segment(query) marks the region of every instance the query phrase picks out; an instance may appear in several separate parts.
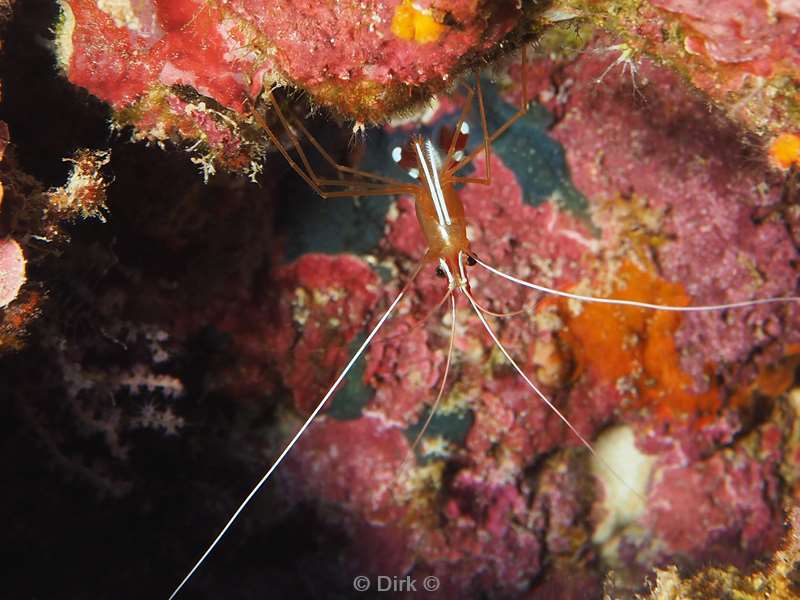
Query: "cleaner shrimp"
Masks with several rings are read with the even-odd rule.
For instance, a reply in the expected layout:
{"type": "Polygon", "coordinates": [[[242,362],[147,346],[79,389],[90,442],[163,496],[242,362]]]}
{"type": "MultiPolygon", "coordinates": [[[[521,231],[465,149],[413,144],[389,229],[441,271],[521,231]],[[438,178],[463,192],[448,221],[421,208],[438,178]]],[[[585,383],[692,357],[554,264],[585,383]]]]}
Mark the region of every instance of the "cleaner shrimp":
{"type": "Polygon", "coordinates": [[[558,289],[501,270],[473,250],[469,235],[468,215],[460,198],[464,186],[491,186],[494,178],[491,145],[528,112],[526,57],[523,50],[520,106],[502,125],[490,132],[480,79],[467,89],[464,106],[452,131],[443,135],[444,142],[440,149],[421,135],[413,136],[407,145],[394,147],[391,159],[405,170],[412,181],[407,183],[388,176],[338,164],[302,123],[287,117],[271,92],[265,94],[292,146],[288,148],[255,109],[253,115],[263,130],[294,171],[322,198],[386,196],[405,196],[413,198],[415,215],[427,249],[405,284],[392,300],[310,413],[170,596],[175,598],[206,560],[249,504],[304,436],[389,320],[395,314],[422,270],[430,266],[447,285],[444,294],[414,327],[427,321],[440,307],[447,305],[449,310],[448,347],[435,397],[397,470],[400,477],[424,438],[445,397],[460,325],[456,299],[463,300],[503,360],[523,383],[528,393],[538,399],[606,471],[634,497],[643,503],[646,491],[635,487],[596,447],[546,391],[549,386],[537,380],[504,341],[487,317],[512,317],[521,311],[496,311],[485,306],[473,289],[473,270],[477,268],[504,281],[552,298],[589,305],[625,307],[626,312],[658,311],[667,314],[734,310],[768,304],[796,302],[797,297],[783,296],[724,303],[686,306],[680,295],[666,295],[668,301],[647,302],[627,297],[618,298],[600,297],[558,289]],[[306,139],[336,171],[338,179],[319,178],[301,144],[301,137],[306,139]],[[476,98],[483,141],[475,149],[467,150],[469,132],[468,115],[476,98]],[[471,164],[483,166],[483,175],[458,175],[471,164]]]}

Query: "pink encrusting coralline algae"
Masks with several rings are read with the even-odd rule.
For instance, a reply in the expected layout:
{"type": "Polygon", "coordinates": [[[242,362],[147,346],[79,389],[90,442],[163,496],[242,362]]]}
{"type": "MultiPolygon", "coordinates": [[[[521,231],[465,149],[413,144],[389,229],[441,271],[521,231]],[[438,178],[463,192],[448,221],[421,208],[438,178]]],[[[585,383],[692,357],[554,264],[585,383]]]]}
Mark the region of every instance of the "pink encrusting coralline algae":
{"type": "Polygon", "coordinates": [[[116,125],[134,125],[134,137],[154,141],[185,142],[207,177],[219,166],[257,176],[266,146],[253,127],[250,114],[263,90],[282,85],[305,92],[313,104],[358,123],[383,122],[447,89],[461,76],[560,21],[587,23],[622,36],[618,43],[606,49],[607,57],[633,69],[641,56],[652,55],[686,77],[713,102],[751,131],[764,136],[759,143],[777,153],[774,165],[784,169],[800,159],[800,140],[797,120],[800,73],[800,12],[794,2],[763,3],[752,0],[731,0],[714,6],[689,0],[640,2],[613,0],[590,3],[562,0],[547,7],[504,0],[416,2],[406,0],[305,3],[292,1],[232,0],[129,1],[62,0],[63,14],[57,34],[58,57],[67,79],[114,106],[116,125]],[[787,155],[785,140],[793,142],[787,155]]]}
{"type": "Polygon", "coordinates": [[[327,107],[329,111],[360,123],[382,121],[446,88],[464,71],[498,53],[498,42],[527,33],[523,9],[511,0],[448,0],[432,4],[407,0],[323,2],[236,0],[229,2],[198,0],[157,0],[110,2],[95,0],[64,0],[57,39],[59,61],[68,79],[113,106],[116,126],[134,125],[134,138],[162,142],[183,143],[207,178],[220,166],[257,177],[265,150],[265,137],[253,127],[251,115],[263,90],[285,85],[304,91],[314,104],[327,107]]]}
{"type": "Polygon", "coordinates": [[[362,120],[380,119],[406,104],[416,88],[430,84],[440,89],[466,59],[487,51],[512,30],[522,13],[513,1],[475,2],[460,0],[412,3],[406,0],[323,2],[240,0],[225,2],[195,0],[127,2],[106,3],[93,0],[64,0],[65,17],[61,27],[61,59],[70,80],[120,109],[163,86],[185,85],[231,109],[243,111],[247,101],[256,98],[262,87],[289,81],[345,115],[362,120]]]}
{"type": "Polygon", "coordinates": [[[591,2],[564,0],[555,4],[577,11],[599,28],[618,36],[617,42],[608,52],[617,59],[635,66],[640,56],[650,56],[679,73],[730,117],[750,131],[764,137],[761,141],[767,146],[783,135],[796,135],[800,127],[798,120],[800,81],[800,5],[797,1],[723,0],[712,2],[700,0],[598,0],[591,2]]]}
{"type": "Polygon", "coordinates": [[[793,73],[797,76],[800,63],[800,47],[797,42],[800,31],[800,3],[792,0],[782,0],[762,3],[749,0],[726,0],[712,5],[696,0],[650,0],[650,4],[677,16],[685,24],[684,45],[690,54],[704,55],[720,64],[736,65],[742,75],[746,73],[759,76],[770,76],[782,73],[793,73]]]}

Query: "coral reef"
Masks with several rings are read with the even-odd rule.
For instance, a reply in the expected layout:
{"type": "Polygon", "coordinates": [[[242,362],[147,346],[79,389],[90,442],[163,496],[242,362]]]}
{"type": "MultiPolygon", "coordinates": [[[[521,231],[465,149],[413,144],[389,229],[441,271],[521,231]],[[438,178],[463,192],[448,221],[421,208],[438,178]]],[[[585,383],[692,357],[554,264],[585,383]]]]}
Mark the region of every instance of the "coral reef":
{"type": "MultiPolygon", "coordinates": [[[[0,308],[4,308],[16,298],[22,286],[25,282],[25,258],[21,247],[13,238],[3,237],[0,241],[0,308]]],[[[8,140],[8,129],[6,123],[0,123],[3,141],[0,150],[0,160],[2,160],[8,140]]],[[[0,182],[0,209],[2,206],[2,200],[4,189],[0,182]]]]}
{"type": "MultiPolygon", "coordinates": [[[[798,106],[800,14],[792,2],[769,3],[735,0],[711,6],[701,1],[644,0],[560,0],[544,5],[491,0],[476,3],[459,0],[420,3],[407,0],[326,3],[312,6],[289,1],[261,3],[257,0],[226,2],[190,0],[106,3],[93,0],[63,0],[57,39],[59,60],[67,78],[113,106],[117,125],[134,125],[135,138],[183,144],[207,173],[220,166],[256,176],[266,147],[248,117],[262,89],[287,84],[306,93],[314,104],[359,123],[382,122],[448,88],[462,74],[562,21],[573,21],[588,40],[594,30],[611,32],[619,39],[603,49],[610,60],[606,70],[616,67],[628,71],[635,82],[640,59],[647,55],[680,73],[730,117],[762,137],[761,144],[775,157],[774,166],[785,168],[796,160],[798,106]]],[[[577,42],[557,33],[560,44],[577,42]]]]}
{"type": "Polygon", "coordinates": [[[28,325],[35,316],[42,299],[43,280],[29,280],[28,273],[36,263],[46,260],[46,255],[61,250],[70,238],[64,225],[79,218],[97,218],[104,221],[106,179],[101,170],[109,161],[108,152],[78,149],[74,158],[65,160],[74,165],[65,185],[46,190],[40,182],[22,170],[12,152],[0,166],[1,193],[0,222],[5,237],[0,238],[0,307],[3,311],[0,327],[0,351],[20,348],[28,325]]]}
{"type": "Polygon", "coordinates": [[[20,289],[25,281],[25,260],[21,248],[17,242],[12,239],[5,239],[0,242],[0,273],[3,277],[0,280],[0,308],[5,307],[17,297],[20,289]]]}
{"type": "MultiPolygon", "coordinates": [[[[536,311],[500,327],[500,337],[535,374],[580,432],[593,437],[612,421],[627,423],[627,440],[616,452],[644,454],[641,488],[648,504],[620,510],[620,505],[638,503],[627,488],[614,493],[614,508],[593,493],[587,463],[567,457],[576,440],[502,363],[465,307],[460,308],[454,381],[415,471],[398,475],[393,486],[377,485],[371,495],[328,495],[359,470],[380,471],[371,461],[385,455],[389,432],[399,425],[411,441],[426,413],[419,408],[419,388],[434,388],[430,365],[441,364],[448,328],[437,318],[423,330],[377,342],[368,354],[366,380],[376,391],[364,398],[363,416],[352,424],[369,422],[386,433],[348,457],[341,454],[348,432],[333,419],[320,420],[322,448],[311,433],[283,474],[293,494],[320,502],[325,516],[355,544],[363,528],[379,528],[406,563],[413,556],[412,578],[419,581],[431,573],[442,579],[444,597],[485,594],[496,597],[546,594],[566,574],[583,573],[583,591],[601,586],[600,563],[616,568],[624,595],[635,592],[652,566],[678,563],[689,569],[711,562],[745,567],[772,552],[782,537],[783,488],[796,477],[790,410],[782,403],[763,409],[791,385],[794,360],[780,358],[796,352],[799,314],[793,305],[685,316],[544,301],[536,311]],[[402,509],[402,530],[385,519],[402,509]],[[543,554],[562,567],[547,570],[543,554]],[[618,513],[611,525],[602,525],[612,509],[618,513]]],[[[752,148],[738,142],[742,133],[719,114],[708,117],[706,103],[683,87],[675,75],[644,60],[637,65],[638,92],[622,69],[604,74],[611,59],[593,50],[609,43],[601,38],[583,54],[556,64],[548,58],[534,66],[530,92],[557,115],[556,121],[536,110],[495,145],[491,186],[466,186],[460,193],[470,220],[474,249],[484,260],[506,271],[557,287],[655,302],[712,304],[757,296],[792,295],[797,279],[793,234],[781,219],[784,185],[752,148]],[[567,180],[564,158],[585,201],[567,180]],[[560,140],[564,155],[551,145],[560,140]]],[[[424,249],[410,200],[402,198],[389,213],[379,265],[389,272],[407,273],[424,249]]],[[[478,271],[471,275],[475,292],[494,311],[524,306],[527,294],[478,271]]],[[[424,278],[412,290],[415,304],[432,307],[443,290],[424,278]]],[[[361,560],[356,570],[326,574],[326,585],[342,590],[357,572],[369,572],[361,560]]],[[[490,122],[497,126],[510,107],[490,98],[490,122]]],[[[386,154],[405,134],[402,126],[377,143],[386,154]]],[[[455,118],[445,104],[435,119],[455,118]]],[[[397,456],[381,460],[396,470],[397,456]]]]}
{"type": "Polygon", "coordinates": [[[380,121],[446,88],[460,74],[498,54],[503,44],[541,26],[536,7],[525,8],[508,0],[421,2],[403,0],[306,4],[301,2],[242,0],[227,2],[188,0],[108,3],[91,0],[64,0],[57,39],[60,63],[68,79],[114,106],[118,125],[135,124],[135,137],[160,141],[194,140],[190,148],[208,169],[220,164],[230,169],[256,173],[264,150],[247,116],[261,91],[287,82],[309,95],[315,103],[356,121],[380,121]]]}
{"type": "MultiPolygon", "coordinates": [[[[449,18],[434,5],[400,2],[380,5],[380,30],[392,52],[373,53],[360,37],[345,45],[328,41],[351,37],[353,20],[376,13],[345,2],[340,10],[276,3],[117,3],[71,0],[58,36],[67,76],[112,103],[117,123],[136,123],[139,140],[194,139],[202,177],[186,155],[107,136],[105,108],[53,73],[47,49],[31,41],[47,35],[54,8],[21,3],[7,37],[2,114],[13,140],[0,167],[4,194],[0,214],[4,244],[20,247],[27,262],[23,286],[0,285],[10,300],[0,311],[15,335],[0,366],[4,404],[2,468],[9,489],[0,506],[10,518],[7,559],[16,567],[3,588],[13,596],[142,598],[168,594],[318,401],[328,384],[413,271],[425,248],[410,197],[319,200],[277,155],[264,158],[264,135],[246,116],[260,85],[288,79],[322,102],[379,116],[416,97],[416,87],[437,86],[518,27],[513,4],[448,4],[449,18]],[[302,10],[316,18],[303,39],[288,29],[302,10]],[[408,76],[387,87],[387,70],[402,67],[408,76]],[[258,180],[215,172],[218,161],[258,180]],[[305,46],[320,49],[317,62],[302,59],[305,46]]],[[[759,561],[793,562],[783,523],[798,495],[798,306],[781,304],[679,317],[635,309],[589,306],[533,294],[474,266],[469,273],[476,298],[493,311],[525,310],[516,318],[492,320],[500,340],[625,483],[610,474],[507,365],[464,302],[457,307],[455,351],[443,402],[421,444],[410,454],[440,382],[451,324],[446,307],[426,317],[445,291],[432,269],[424,269],[392,319],[320,417],[185,590],[198,597],[351,598],[355,576],[437,580],[439,598],[629,598],[671,588],[764,589],[759,561]]],[[[645,57],[645,50],[668,62],[670,44],[634,47],[631,32],[686,18],[641,2],[631,12],[563,3],[550,7],[602,21],[618,35],[561,32],[542,42],[527,75],[532,109],[492,146],[492,185],[460,188],[476,254],[506,272],[560,289],[655,302],[714,303],[796,293],[798,238],[796,148],[787,136],[769,154],[752,132],[790,133],[786,100],[779,96],[735,114],[730,96],[715,96],[717,110],[676,72],[645,57]]],[[[323,117],[308,118],[308,125],[336,160],[399,178],[390,152],[418,127],[432,138],[455,121],[464,97],[456,93],[431,103],[426,111],[369,131],[363,146],[323,117]]],[[[489,128],[494,130],[515,112],[521,89],[519,68],[509,64],[483,83],[489,128]]],[[[727,76],[753,66],[737,62],[722,68],[709,36],[722,36],[684,3],[679,7],[706,38],[683,72],[727,76]]],[[[765,57],[789,71],[794,57],[787,55],[765,57]]],[[[791,33],[782,7],[776,27],[791,33]]],[[[487,166],[482,154],[472,166],[477,174],[487,166]]],[[[284,97],[287,111],[304,109],[284,97]]],[[[358,30],[369,38],[371,19],[358,30]]],[[[481,131],[473,110],[470,129],[481,131]]]]}
{"type": "Polygon", "coordinates": [[[522,12],[510,2],[467,3],[454,0],[426,6],[409,2],[324,4],[311,6],[293,2],[195,2],[97,3],[92,0],[65,1],[60,34],[60,59],[70,80],[120,108],[159,88],[184,84],[228,107],[241,110],[246,99],[255,97],[261,88],[282,80],[291,81],[323,102],[361,119],[380,118],[407,104],[401,96],[412,94],[415,87],[457,74],[457,65],[465,63],[465,55],[490,49],[512,29],[522,12]]]}
{"type": "Polygon", "coordinates": [[[797,50],[800,31],[800,13],[794,2],[765,2],[738,0],[709,3],[691,0],[605,0],[593,2],[566,0],[563,5],[585,16],[602,29],[613,32],[624,41],[615,45],[618,61],[629,62],[635,72],[636,56],[646,54],[681,73],[730,117],[752,132],[765,135],[766,147],[782,134],[796,134],[798,127],[798,83],[800,79],[800,55],[797,50]]]}
{"type": "MultiPolygon", "coordinates": [[[[5,121],[0,121],[0,310],[0,354],[6,351],[20,348],[28,326],[36,315],[42,299],[43,281],[29,280],[28,274],[49,253],[58,252],[69,239],[65,224],[78,218],[86,219],[94,217],[104,220],[107,179],[101,169],[109,162],[108,152],[82,148],[74,149],[74,157],[64,160],[74,165],[63,186],[48,189],[19,164],[11,129],[5,121]]],[[[9,6],[3,3],[0,7],[0,24],[8,18],[9,6]]]]}
{"type": "MultiPolygon", "coordinates": [[[[459,309],[454,379],[413,470],[396,473],[407,447],[397,428],[411,441],[427,414],[421,403],[432,401],[437,365],[442,365],[449,327],[438,317],[405,335],[388,334],[370,349],[363,378],[375,391],[350,389],[314,427],[281,474],[287,483],[285,501],[319,503],[323,525],[348,539],[347,565],[333,571],[318,563],[319,589],[345,590],[356,574],[380,575],[387,566],[374,560],[376,538],[418,582],[432,574],[441,579],[443,597],[544,595],[564,578],[581,572],[579,594],[599,594],[602,565],[615,567],[623,593],[635,593],[650,567],[678,563],[689,569],[711,562],[746,566],[772,552],[781,539],[782,488],[796,476],[789,413],[782,403],[772,413],[756,407],[785,392],[792,381],[793,360],[780,357],[796,352],[798,316],[792,305],[684,316],[543,301],[537,310],[499,327],[501,339],[538,378],[578,430],[592,438],[613,421],[627,423],[626,442],[608,441],[614,452],[643,454],[642,490],[649,502],[642,508],[626,488],[610,494],[614,507],[592,488],[589,463],[574,456],[575,438],[502,362],[465,306],[459,309]],[[365,492],[358,474],[369,472],[379,481],[365,492]],[[382,432],[352,439],[361,428],[382,432]],[[358,544],[367,529],[370,543],[358,544]]],[[[669,72],[643,60],[638,95],[625,72],[607,72],[603,88],[595,83],[610,63],[601,53],[587,52],[555,66],[548,58],[534,65],[530,91],[559,117],[535,109],[494,146],[491,186],[467,185],[461,192],[476,252],[492,265],[546,285],[653,302],[718,303],[762,295],[790,295],[796,286],[794,238],[780,218],[783,184],[753,150],[737,142],[741,132],[718,115],[708,118],[706,106],[669,72]],[[721,158],[717,147],[736,148],[721,158]],[[567,90],[553,87],[571,80],[567,90]]],[[[389,211],[382,245],[368,260],[390,274],[408,274],[424,250],[410,199],[404,198],[389,211]]],[[[342,278],[333,283],[326,272],[321,290],[295,276],[285,299],[304,323],[330,319],[331,309],[349,321],[347,305],[374,289],[342,278]]],[[[510,310],[529,303],[529,295],[477,270],[471,276],[476,295],[493,310],[510,310]]],[[[442,296],[442,284],[425,275],[411,290],[412,308],[402,308],[397,327],[404,332],[442,296]]],[[[390,129],[365,152],[365,162],[395,146],[407,132],[404,125],[390,129]]],[[[490,93],[490,124],[498,125],[513,107],[490,93]]],[[[444,103],[434,114],[434,123],[455,119],[454,106],[444,103]]],[[[321,259],[306,253],[294,267],[303,270],[321,259]]],[[[302,361],[293,368],[316,373],[318,362],[302,361]]],[[[598,473],[605,487],[614,479],[598,473]]]]}
{"type": "MultiPolygon", "coordinates": [[[[649,600],[696,599],[733,597],[745,599],[767,599],[790,600],[800,593],[797,583],[798,562],[800,562],[800,512],[795,508],[789,514],[788,523],[789,529],[783,547],[774,555],[767,568],[745,575],[735,568],[724,569],[713,567],[708,568],[685,580],[681,579],[676,567],[657,571],[655,584],[649,595],[643,597],[649,600]]],[[[613,598],[613,592],[608,595],[613,598]]]]}

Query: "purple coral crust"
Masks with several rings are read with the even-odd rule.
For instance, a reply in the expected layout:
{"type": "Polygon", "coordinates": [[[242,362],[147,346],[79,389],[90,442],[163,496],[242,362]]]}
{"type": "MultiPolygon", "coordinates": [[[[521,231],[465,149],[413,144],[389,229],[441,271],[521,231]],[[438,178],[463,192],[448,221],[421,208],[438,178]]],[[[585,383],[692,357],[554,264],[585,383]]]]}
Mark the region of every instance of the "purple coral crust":
{"type": "MultiPolygon", "coordinates": [[[[532,92],[547,100],[560,118],[551,132],[565,147],[574,182],[596,206],[618,198],[644,198],[650,206],[664,214],[663,231],[669,242],[659,244],[655,254],[665,279],[682,282],[695,304],[729,302],[756,297],[793,295],[798,275],[792,264],[798,255],[790,233],[779,218],[762,219],[764,207],[780,207],[781,182],[737,140],[741,133],[718,117],[709,117],[705,102],[686,91],[674,74],[642,59],[637,78],[647,83],[640,101],[634,93],[631,80],[620,70],[608,74],[602,84],[595,83],[610,59],[586,52],[558,71],[556,79],[539,79],[532,92]]],[[[709,560],[742,564],[773,549],[781,536],[778,464],[784,443],[772,424],[762,425],[756,438],[767,450],[752,451],[738,443],[729,452],[719,451],[720,446],[733,443],[747,425],[732,406],[701,427],[678,421],[666,432],[653,423],[639,422],[639,442],[644,451],[659,455],[646,518],[650,551],[644,551],[642,542],[631,542],[633,550],[621,552],[633,563],[644,558],[646,564],[673,561],[678,556],[694,564],[709,560]]],[[[784,355],[798,339],[798,314],[794,304],[754,308],[739,312],[695,314],[685,317],[675,336],[684,371],[693,375],[697,390],[708,388],[703,368],[710,364],[725,365],[718,373],[730,390],[750,383],[758,369],[784,355]]],[[[607,238],[613,231],[614,223],[603,223],[607,238]]]]}
{"type": "MultiPolygon", "coordinates": [[[[603,84],[593,83],[608,65],[608,59],[587,53],[559,74],[560,79],[583,82],[569,89],[566,105],[557,108],[565,117],[553,128],[553,136],[564,144],[575,184],[595,203],[623,196],[644,198],[654,210],[668,212],[663,233],[676,241],[660,246],[657,257],[666,279],[681,282],[695,304],[712,304],[761,297],[791,295],[798,277],[790,262],[798,255],[788,231],[780,221],[760,218],[759,207],[776,205],[781,195],[780,179],[765,174],[764,169],[737,141],[738,131],[709,117],[706,104],[683,89],[675,75],[643,59],[639,76],[647,81],[646,104],[639,108],[629,80],[621,73],[610,74],[603,84]]],[[[792,304],[776,312],[775,307],[762,307],[731,314],[726,321],[713,312],[686,316],[676,338],[680,347],[688,349],[681,366],[700,382],[706,364],[741,361],[758,345],[773,361],[786,345],[798,341],[797,328],[788,328],[785,336],[781,319],[796,323],[797,311],[792,304]],[[773,341],[781,337],[782,345],[770,350],[767,340],[758,341],[763,329],[773,341]]]]}
{"type": "Polygon", "coordinates": [[[783,536],[779,491],[778,465],[781,459],[782,433],[770,422],[758,430],[758,450],[755,456],[742,444],[727,452],[717,452],[703,460],[690,459],[678,443],[669,451],[661,454],[653,476],[654,483],[649,492],[650,501],[643,521],[661,545],[656,562],[663,564],[688,556],[694,563],[709,562],[747,567],[756,558],[774,550],[783,536]]]}
{"type": "Polygon", "coordinates": [[[800,14],[796,1],[722,0],[710,3],[699,0],[650,0],[646,2],[623,2],[607,0],[588,3],[566,0],[565,4],[587,12],[601,29],[619,34],[623,43],[608,49],[635,68],[644,53],[682,73],[700,91],[751,132],[770,135],[767,144],[778,134],[796,131],[800,78],[800,14]]]}
{"type": "Polygon", "coordinates": [[[743,76],[748,73],[767,77],[782,72],[798,75],[800,65],[800,7],[793,1],[780,1],[763,4],[749,0],[728,0],[711,5],[695,0],[649,0],[652,5],[677,15],[688,29],[684,39],[685,48],[692,54],[703,54],[717,63],[737,66],[743,76]]]}

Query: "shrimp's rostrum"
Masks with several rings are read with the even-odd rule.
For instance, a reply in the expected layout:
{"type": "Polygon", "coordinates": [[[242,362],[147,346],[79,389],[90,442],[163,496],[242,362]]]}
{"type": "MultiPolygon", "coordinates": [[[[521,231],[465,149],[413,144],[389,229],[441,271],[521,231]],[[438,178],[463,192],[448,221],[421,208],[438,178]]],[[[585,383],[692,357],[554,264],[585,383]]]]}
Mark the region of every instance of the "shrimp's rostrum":
{"type": "MultiPolygon", "coordinates": [[[[525,117],[528,92],[523,68],[519,105],[498,121],[477,82],[469,89],[450,138],[441,148],[420,134],[386,152],[409,180],[337,164],[299,121],[284,113],[272,93],[258,110],[274,110],[284,129],[274,132],[257,111],[253,116],[299,176],[328,203],[346,197],[401,196],[388,220],[383,263],[408,276],[406,285],[388,294],[353,354],[315,399],[305,398],[292,435],[278,449],[267,470],[175,592],[181,589],[197,568],[214,569],[212,552],[259,490],[278,470],[288,498],[313,499],[326,506],[327,525],[336,531],[338,514],[354,546],[349,552],[363,570],[341,574],[340,583],[357,576],[436,576],[453,597],[480,594],[515,596],[546,572],[544,551],[569,565],[619,566],[618,541],[651,550],[662,563],[669,553],[703,556],[696,545],[699,536],[676,506],[682,500],[701,509],[706,520],[734,532],[751,527],[765,535],[773,530],[750,515],[737,522],[738,503],[718,498],[706,501],[712,487],[757,485],[744,472],[775,480],[774,467],[712,452],[744,428],[745,413],[725,410],[735,382],[756,391],[765,371],[791,368],[780,360],[782,339],[795,340],[798,331],[774,332],[774,323],[796,323],[793,269],[774,268],[780,281],[750,288],[744,296],[665,280],[658,259],[670,261],[662,221],[685,218],[693,209],[677,206],[670,215],[646,181],[636,189],[650,189],[652,197],[608,197],[590,216],[556,160],[545,161],[551,140],[533,116],[525,117]],[[733,327],[765,326],[755,347],[773,360],[717,369],[729,348],[688,354],[675,339],[695,339],[681,330],[681,312],[733,327]],[[397,414],[398,395],[380,389],[357,418],[326,415],[326,409],[363,354],[367,360],[367,382],[379,382],[384,363],[399,374],[388,385],[414,392],[429,408],[397,414]],[[549,193],[571,207],[526,204],[516,174],[507,165],[515,160],[556,171],[549,193]],[[478,106],[480,144],[464,147],[472,105],[478,106]],[[312,145],[337,176],[325,179],[305,150],[312,145]],[[605,249],[586,221],[593,216],[607,234],[605,249]],[[425,301],[418,318],[407,313],[406,297],[425,301]],[[488,317],[522,308],[524,315],[492,324],[488,317]],[[646,531],[643,538],[621,537],[630,524],[646,531]],[[489,145],[502,146],[508,129],[511,140],[498,154],[489,145]],[[420,232],[411,236],[405,227],[414,219],[420,232]],[[529,291],[544,301],[534,308],[529,291]],[[475,174],[462,175],[467,164],[475,167],[475,174]],[[681,455],[690,467],[676,468],[681,455]],[[595,490],[591,473],[603,484],[595,490]]],[[[353,257],[306,257],[328,271],[346,270],[354,285],[379,285],[353,257]]],[[[796,252],[773,228],[764,227],[753,238],[773,236],[773,262],[796,259],[796,252]]],[[[347,290],[332,290],[321,304],[348,303],[347,290]]],[[[773,492],[766,489],[755,514],[777,504],[773,492]]],[[[607,65],[587,53],[587,59],[599,75],[607,65]]],[[[747,551],[758,552],[760,541],[744,539],[747,551]]],[[[582,150],[564,141],[570,159],[582,150]]],[[[569,114],[554,135],[572,127],[569,114]]],[[[585,585],[598,592],[601,574],[585,585]]],[[[302,311],[315,311],[314,302],[302,300],[302,311]]],[[[641,71],[657,84],[652,65],[641,71]]],[[[310,376],[298,367],[294,380],[310,376]]],[[[597,118],[614,121],[597,108],[597,118]]],[[[590,177],[575,163],[579,178],[590,177]]],[[[765,261],[756,248],[753,261],[765,261]]],[[[735,260],[748,263],[744,251],[735,260]]],[[[561,577],[558,566],[548,576],[561,577]]]]}

